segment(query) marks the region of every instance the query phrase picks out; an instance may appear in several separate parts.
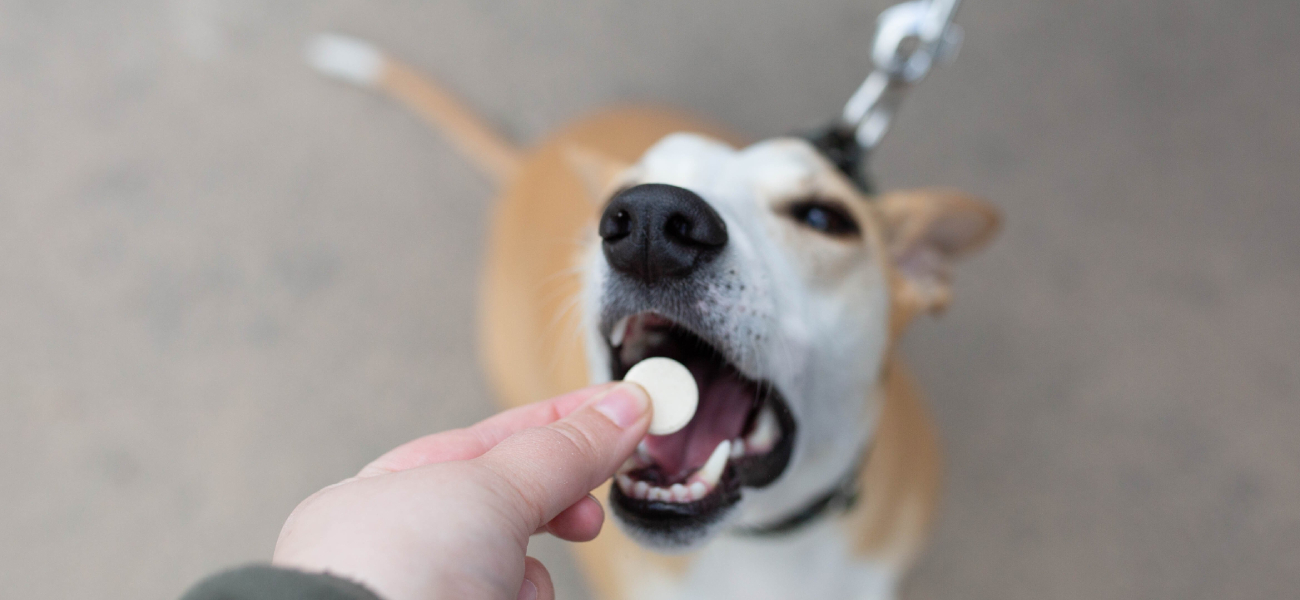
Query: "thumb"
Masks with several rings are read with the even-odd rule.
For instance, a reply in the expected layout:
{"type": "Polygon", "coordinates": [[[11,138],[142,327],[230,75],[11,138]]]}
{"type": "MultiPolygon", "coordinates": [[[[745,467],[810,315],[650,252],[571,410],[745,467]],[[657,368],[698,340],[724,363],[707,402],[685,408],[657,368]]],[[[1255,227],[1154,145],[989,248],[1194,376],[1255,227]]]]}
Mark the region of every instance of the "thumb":
{"type": "Polygon", "coordinates": [[[632,383],[620,383],[560,420],[544,426],[523,430],[507,438],[474,461],[495,475],[509,511],[518,517],[516,523],[523,539],[612,476],[633,452],[637,444],[647,433],[650,420],[650,401],[643,388],[632,383]]]}

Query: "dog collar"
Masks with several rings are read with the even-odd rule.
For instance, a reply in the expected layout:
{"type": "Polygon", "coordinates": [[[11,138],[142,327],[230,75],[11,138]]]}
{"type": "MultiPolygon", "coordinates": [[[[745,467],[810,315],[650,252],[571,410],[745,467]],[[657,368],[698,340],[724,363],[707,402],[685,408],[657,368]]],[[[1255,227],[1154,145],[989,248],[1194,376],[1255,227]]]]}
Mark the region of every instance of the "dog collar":
{"type": "Polygon", "coordinates": [[[802,508],[783,518],[764,525],[744,527],[733,530],[738,534],[751,537],[765,537],[785,535],[793,532],[827,514],[834,512],[846,512],[852,508],[860,497],[859,474],[870,454],[869,448],[843,477],[831,489],[815,498],[802,508]]]}
{"type": "Polygon", "coordinates": [[[870,196],[875,192],[866,166],[868,150],[858,142],[854,129],[835,123],[824,128],[806,133],[800,136],[811,144],[816,150],[854,183],[861,191],[870,196]]]}

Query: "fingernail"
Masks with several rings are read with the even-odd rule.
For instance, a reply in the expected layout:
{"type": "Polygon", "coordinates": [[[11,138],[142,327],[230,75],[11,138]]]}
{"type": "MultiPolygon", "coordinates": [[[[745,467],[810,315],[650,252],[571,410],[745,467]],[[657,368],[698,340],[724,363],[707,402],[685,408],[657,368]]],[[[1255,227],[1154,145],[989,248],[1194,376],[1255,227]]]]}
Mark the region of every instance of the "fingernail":
{"type": "Polygon", "coordinates": [[[595,409],[605,415],[619,427],[625,429],[636,423],[647,410],[649,401],[645,391],[638,385],[631,383],[623,382],[612,388],[595,404],[595,409]]]}
{"type": "Polygon", "coordinates": [[[517,596],[517,600],[536,600],[538,597],[538,590],[535,584],[531,580],[525,579],[522,584],[517,596]]]}

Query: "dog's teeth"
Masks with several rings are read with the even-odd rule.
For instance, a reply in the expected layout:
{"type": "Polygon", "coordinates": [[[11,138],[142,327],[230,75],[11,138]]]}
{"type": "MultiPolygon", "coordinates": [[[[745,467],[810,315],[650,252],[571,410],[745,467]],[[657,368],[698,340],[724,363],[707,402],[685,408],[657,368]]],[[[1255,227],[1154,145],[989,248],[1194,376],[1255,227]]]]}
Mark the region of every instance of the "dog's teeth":
{"type": "Polygon", "coordinates": [[[629,365],[634,364],[641,359],[649,342],[648,337],[642,326],[643,319],[639,314],[623,319],[622,333],[618,334],[619,338],[618,343],[613,346],[619,349],[620,360],[625,364],[629,365]],[[631,339],[627,334],[630,329],[632,333],[631,339]]]}
{"type": "Polygon", "coordinates": [[[632,489],[632,494],[635,498],[643,500],[647,498],[651,486],[646,481],[636,481],[632,489]]]}
{"type": "Polygon", "coordinates": [[[732,441],[730,456],[732,459],[743,457],[746,451],[745,442],[739,438],[732,441]]]}
{"type": "Polygon", "coordinates": [[[611,331],[610,338],[610,343],[612,347],[617,348],[622,345],[630,316],[625,316],[616,322],[611,331]]]}
{"type": "Polygon", "coordinates": [[[696,481],[691,483],[688,489],[692,500],[698,500],[703,498],[709,493],[709,487],[702,482],[696,481]]]}
{"type": "Polygon", "coordinates": [[[693,478],[703,483],[710,488],[716,486],[728,460],[731,444],[730,440],[724,440],[715,449],[703,467],[699,469],[693,478]]]}
{"type": "Polygon", "coordinates": [[[626,460],[616,473],[621,474],[627,473],[638,468],[641,464],[637,457],[633,456],[626,460]]]}
{"type": "Polygon", "coordinates": [[[769,452],[775,445],[779,432],[779,426],[773,410],[769,407],[764,407],[760,413],[754,431],[746,439],[746,445],[750,453],[759,454],[769,452]]]}
{"type": "Polygon", "coordinates": [[[662,346],[667,340],[667,334],[661,331],[652,330],[648,331],[642,327],[640,320],[629,323],[628,327],[631,337],[625,334],[622,346],[619,351],[620,360],[627,365],[635,364],[646,358],[650,348],[662,346]]]}
{"type": "Polygon", "coordinates": [[[615,478],[623,493],[627,494],[631,494],[634,484],[632,480],[629,476],[620,474],[615,478]]]}
{"type": "Polygon", "coordinates": [[[679,482],[671,486],[670,490],[673,500],[684,503],[690,501],[691,497],[687,487],[679,482]]]}
{"type": "Polygon", "coordinates": [[[668,490],[656,486],[652,486],[649,491],[648,495],[648,499],[654,501],[671,501],[671,494],[668,490]]]}

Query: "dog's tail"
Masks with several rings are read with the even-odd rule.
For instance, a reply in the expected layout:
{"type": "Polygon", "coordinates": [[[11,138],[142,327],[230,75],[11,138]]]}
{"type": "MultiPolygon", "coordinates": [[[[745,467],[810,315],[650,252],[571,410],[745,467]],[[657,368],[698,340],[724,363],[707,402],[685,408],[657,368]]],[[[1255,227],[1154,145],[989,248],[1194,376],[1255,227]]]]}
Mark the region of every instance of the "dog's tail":
{"type": "Polygon", "coordinates": [[[505,181],[514,174],[520,162],[521,151],[482,121],[449,93],[411,67],[386,55],[373,45],[361,40],[336,34],[319,34],[311,39],[305,49],[308,63],[322,73],[354,84],[383,91],[407,106],[435,128],[445,132],[456,147],[499,183],[505,181]]]}

